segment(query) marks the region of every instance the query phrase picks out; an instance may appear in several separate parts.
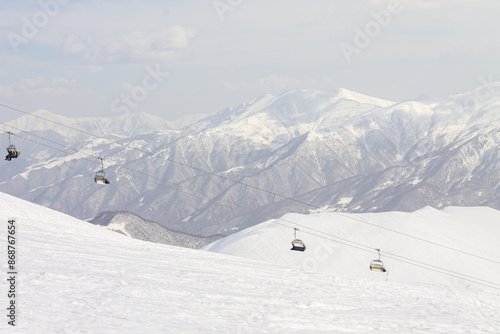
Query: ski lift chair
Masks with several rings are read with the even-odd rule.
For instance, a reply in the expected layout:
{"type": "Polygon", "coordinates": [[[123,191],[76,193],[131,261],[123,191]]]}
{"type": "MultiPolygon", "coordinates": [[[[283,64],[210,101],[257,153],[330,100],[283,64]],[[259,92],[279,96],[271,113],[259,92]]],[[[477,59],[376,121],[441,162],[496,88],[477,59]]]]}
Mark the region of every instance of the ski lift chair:
{"type": "Polygon", "coordinates": [[[105,176],[105,174],[104,170],[100,170],[96,172],[94,179],[95,183],[100,184],[110,184],[110,183],[109,179],[105,176]]]}
{"type": "Polygon", "coordinates": [[[95,173],[94,182],[98,184],[102,184],[105,185],[110,184],[110,182],[108,178],[106,176],[104,170],[103,161],[104,159],[99,157],[98,159],[101,160],[101,169],[95,173]]]}
{"type": "Polygon", "coordinates": [[[7,148],[8,155],[6,156],[5,160],[10,161],[12,160],[10,159],[16,158],[20,155],[20,151],[16,149],[14,145],[10,144],[7,148]]]}
{"type": "Polygon", "coordinates": [[[376,260],[371,261],[370,266],[370,270],[375,271],[382,272],[386,272],[386,269],[383,263],[380,259],[380,249],[375,249],[377,250],[379,255],[379,259],[374,259],[376,260]]]}
{"type": "Polygon", "coordinates": [[[14,133],[11,132],[8,132],[9,136],[9,144],[7,148],[6,149],[8,153],[8,154],[5,158],[5,160],[10,161],[11,161],[12,158],[18,158],[19,154],[20,156],[20,151],[16,149],[16,148],[11,142],[10,136],[14,133]]]}
{"type": "Polygon", "coordinates": [[[294,229],[294,240],[290,243],[292,243],[292,248],[289,250],[297,251],[301,251],[301,252],[305,251],[306,247],[305,243],[300,239],[297,239],[296,236],[296,231],[299,229],[295,228],[294,229]]]}

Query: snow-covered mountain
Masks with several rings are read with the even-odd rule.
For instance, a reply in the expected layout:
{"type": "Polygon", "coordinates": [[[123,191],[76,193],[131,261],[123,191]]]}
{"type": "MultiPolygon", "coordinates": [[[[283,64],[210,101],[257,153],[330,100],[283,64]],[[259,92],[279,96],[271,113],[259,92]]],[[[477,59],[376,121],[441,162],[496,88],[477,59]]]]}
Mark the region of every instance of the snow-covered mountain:
{"type": "MultiPolygon", "coordinates": [[[[446,282],[442,284],[411,283],[388,280],[351,278],[340,273],[328,274],[208,252],[175,247],[136,240],[49,209],[0,193],[0,219],[3,223],[0,233],[0,247],[6,260],[8,219],[16,218],[16,298],[3,296],[5,308],[14,299],[16,308],[16,327],[9,326],[7,316],[0,323],[0,332],[33,333],[211,333],[385,333],[497,333],[500,326],[498,314],[500,303],[498,291],[482,287],[457,285],[446,282]],[[47,307],[49,302],[57,308],[47,307]]],[[[475,230],[476,245],[491,237],[490,231],[475,230]]],[[[1,280],[0,287],[5,292],[12,288],[5,277],[1,280]]],[[[482,275],[488,266],[478,267],[472,275],[482,275]]],[[[298,256],[316,252],[311,243],[305,254],[292,253],[298,256]]],[[[0,263],[4,273],[9,271],[5,260],[0,263]]],[[[348,258],[346,265],[357,265],[348,258]]],[[[438,251],[436,258],[445,256],[438,251]]],[[[240,248],[249,246],[245,241],[240,248]]]]}
{"type": "Polygon", "coordinates": [[[40,110],[31,114],[27,114],[8,123],[8,124],[25,131],[40,132],[46,132],[51,130],[66,137],[77,137],[83,139],[89,136],[85,132],[98,136],[109,135],[125,137],[130,137],[160,129],[171,129],[171,123],[159,117],[144,113],[134,113],[117,115],[112,117],[101,117],[79,118],[75,119],[62,116],[56,115],[46,110],[40,110]],[[76,131],[71,128],[77,129],[82,131],[76,131]]]}
{"type": "Polygon", "coordinates": [[[37,117],[26,116],[1,129],[17,132],[15,142],[22,151],[21,158],[9,163],[3,162],[0,178],[0,190],[88,221],[104,211],[128,211],[173,230],[203,236],[228,234],[289,212],[301,213],[331,211],[367,212],[386,211],[413,211],[428,205],[437,208],[448,206],[489,206],[500,210],[500,84],[437,100],[421,99],[416,101],[390,102],[342,89],[333,91],[299,90],[277,95],[265,95],[251,102],[213,114],[181,129],[172,129],[160,121],[143,114],[120,115],[112,119],[92,119],[70,123],[86,132],[58,126],[37,117]],[[112,182],[107,188],[98,186],[91,180],[99,165],[98,156],[104,157],[106,170],[112,182]]]}
{"type": "Polygon", "coordinates": [[[160,117],[149,114],[143,112],[122,114],[109,117],[70,118],[54,114],[46,110],[40,110],[33,113],[22,116],[8,123],[13,127],[21,129],[25,131],[41,132],[51,130],[67,137],[78,137],[85,139],[90,134],[97,136],[104,136],[131,137],[157,130],[172,129],[182,128],[207,116],[202,114],[190,115],[184,117],[173,121],[167,121],[160,117]]]}

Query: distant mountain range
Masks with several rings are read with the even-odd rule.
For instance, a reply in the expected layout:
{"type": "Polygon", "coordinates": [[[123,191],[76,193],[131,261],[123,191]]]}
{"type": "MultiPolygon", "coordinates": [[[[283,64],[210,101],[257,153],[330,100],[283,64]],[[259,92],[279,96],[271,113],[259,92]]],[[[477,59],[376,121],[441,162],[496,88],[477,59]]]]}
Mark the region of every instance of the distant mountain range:
{"type": "MultiPolygon", "coordinates": [[[[173,230],[199,236],[226,235],[289,212],[303,213],[333,211],[353,212],[412,211],[427,206],[438,208],[449,206],[487,206],[500,209],[500,93],[484,94],[485,88],[478,89],[438,100],[422,99],[413,101],[393,102],[367,96],[343,89],[333,91],[299,90],[277,95],[266,95],[252,101],[199,119],[188,125],[175,125],[155,116],[144,114],[128,114],[106,118],[68,119],[45,111],[23,116],[1,127],[16,134],[12,139],[23,154],[15,161],[2,163],[0,191],[40,204],[88,221],[103,212],[126,211],[173,230]],[[110,186],[98,186],[93,181],[93,174],[101,166],[97,157],[103,157],[107,174],[111,181],[110,186]]],[[[487,91],[500,92],[500,84],[496,84],[487,91]]]]}

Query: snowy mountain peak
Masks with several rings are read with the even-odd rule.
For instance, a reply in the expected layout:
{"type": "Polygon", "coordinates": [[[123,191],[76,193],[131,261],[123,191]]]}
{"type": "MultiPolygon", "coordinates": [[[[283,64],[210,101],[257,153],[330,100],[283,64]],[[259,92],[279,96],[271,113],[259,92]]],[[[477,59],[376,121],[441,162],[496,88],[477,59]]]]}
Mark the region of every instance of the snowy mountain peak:
{"type": "MultiPolygon", "coordinates": [[[[97,138],[66,128],[38,129],[36,141],[15,141],[23,153],[16,163],[5,164],[0,180],[0,190],[35,202],[44,204],[83,219],[91,219],[104,211],[128,211],[176,231],[205,236],[227,234],[288,212],[306,213],[322,208],[339,211],[366,212],[395,210],[413,211],[427,205],[440,208],[452,205],[500,207],[500,106],[498,93],[483,99],[475,91],[463,94],[477,98],[473,110],[464,110],[461,96],[452,96],[434,102],[408,101],[396,103],[370,97],[343,89],[333,91],[297,90],[277,95],[268,94],[253,101],[209,115],[182,129],[169,130],[153,117],[143,114],[117,116],[113,118],[74,120],[76,127],[105,138],[97,138]],[[92,179],[97,163],[89,163],[83,153],[105,157],[107,172],[113,181],[109,188],[96,188],[92,179]],[[84,152],[60,152],[35,144],[39,140],[50,147],[45,138],[84,152]]],[[[33,127],[42,126],[34,119],[33,127]]]]}
{"type": "Polygon", "coordinates": [[[223,133],[234,136],[276,149],[292,139],[310,132],[331,131],[335,128],[344,125],[348,121],[358,119],[383,108],[387,108],[395,103],[371,97],[344,89],[326,92],[317,90],[302,89],[290,91],[278,95],[266,94],[251,102],[242,104],[236,107],[224,109],[186,128],[189,133],[197,133],[202,132],[216,136],[223,133]]]}

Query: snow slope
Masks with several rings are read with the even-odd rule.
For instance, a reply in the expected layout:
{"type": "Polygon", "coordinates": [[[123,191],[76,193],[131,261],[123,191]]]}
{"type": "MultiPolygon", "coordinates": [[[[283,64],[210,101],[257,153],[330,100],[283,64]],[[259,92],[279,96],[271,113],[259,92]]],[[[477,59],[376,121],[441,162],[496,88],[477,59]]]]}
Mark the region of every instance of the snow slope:
{"type": "Polygon", "coordinates": [[[208,245],[204,249],[220,253],[239,256],[297,268],[369,279],[385,280],[387,275],[374,273],[369,270],[369,262],[379,257],[375,248],[381,248],[381,258],[389,272],[389,281],[467,285],[477,283],[491,285],[485,281],[496,283],[500,290],[500,211],[485,207],[448,207],[441,211],[427,207],[412,213],[398,212],[356,214],[323,213],[306,215],[288,214],[278,219],[273,219],[234,234],[208,245]],[[305,253],[290,252],[290,248],[293,237],[293,227],[300,228],[296,235],[306,243],[307,247],[305,253]]]}
{"type": "MultiPolygon", "coordinates": [[[[209,252],[187,249],[135,240],[49,209],[0,193],[0,243],[2,272],[6,273],[6,225],[9,218],[17,218],[17,243],[19,280],[17,301],[18,316],[16,329],[9,328],[5,315],[0,323],[0,332],[19,333],[333,333],[496,333],[500,327],[500,303],[499,292],[473,287],[449,286],[356,279],[345,276],[313,272],[209,252]]],[[[6,307],[7,279],[0,279],[0,302],[6,307]]]]}

